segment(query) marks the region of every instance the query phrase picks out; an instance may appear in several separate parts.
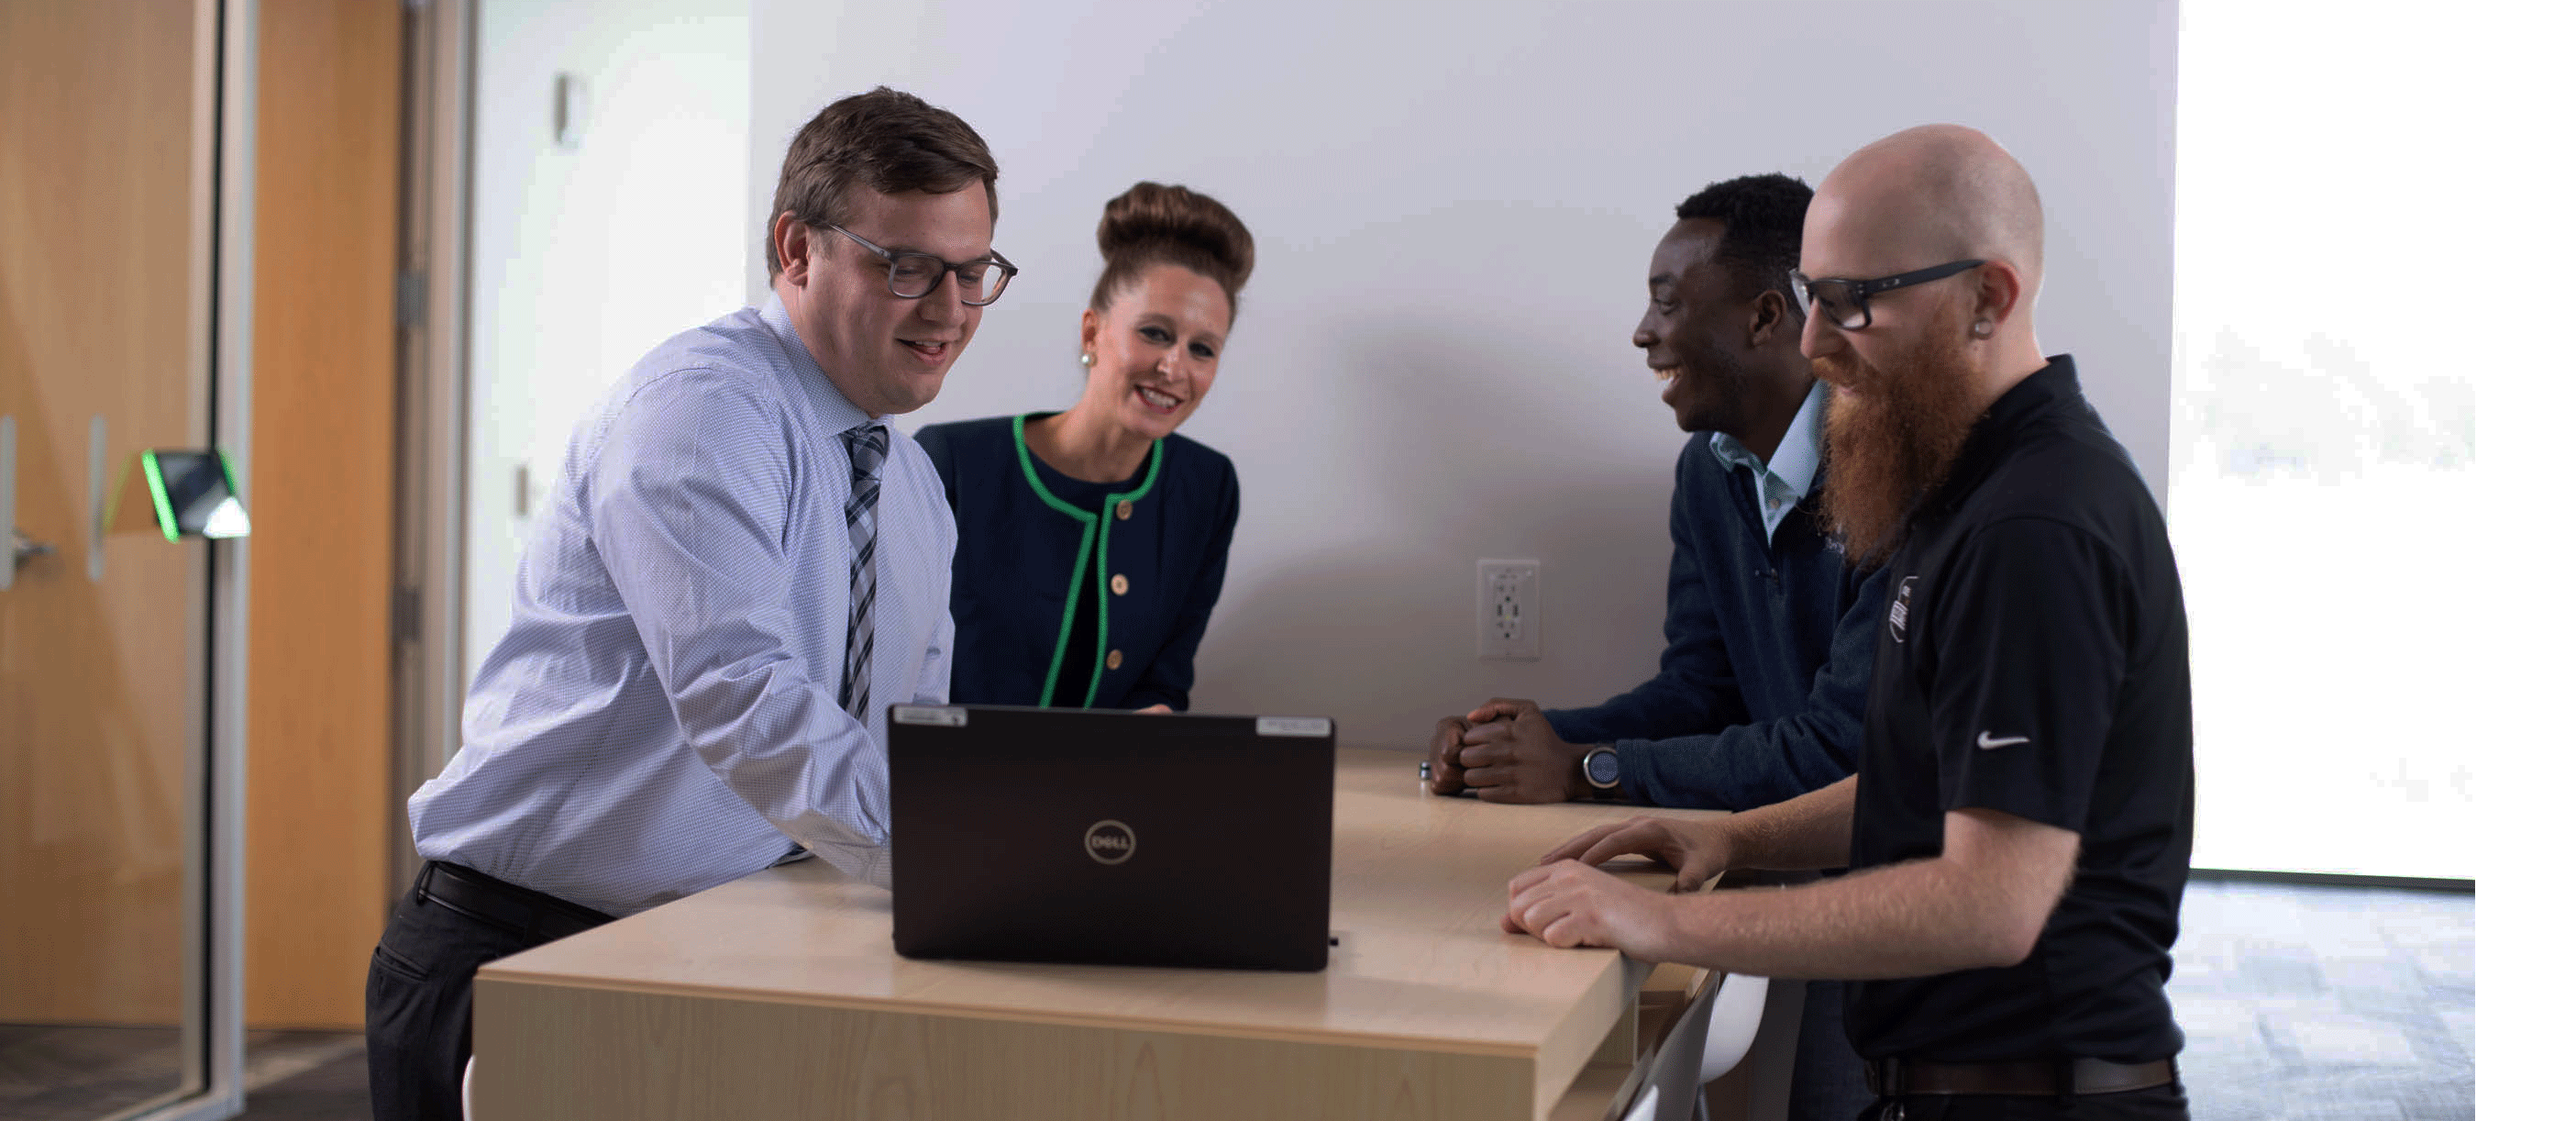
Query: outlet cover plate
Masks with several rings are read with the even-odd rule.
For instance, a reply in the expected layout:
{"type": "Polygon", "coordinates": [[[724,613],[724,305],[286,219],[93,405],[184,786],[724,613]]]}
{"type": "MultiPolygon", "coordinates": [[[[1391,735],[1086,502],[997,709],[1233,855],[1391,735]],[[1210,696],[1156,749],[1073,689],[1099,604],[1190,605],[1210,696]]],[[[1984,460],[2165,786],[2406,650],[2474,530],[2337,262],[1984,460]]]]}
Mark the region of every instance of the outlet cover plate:
{"type": "Polygon", "coordinates": [[[1542,652],[1540,565],[1536,560],[1478,560],[1476,574],[1477,604],[1477,657],[1490,660],[1531,661],[1539,659],[1542,652]]]}

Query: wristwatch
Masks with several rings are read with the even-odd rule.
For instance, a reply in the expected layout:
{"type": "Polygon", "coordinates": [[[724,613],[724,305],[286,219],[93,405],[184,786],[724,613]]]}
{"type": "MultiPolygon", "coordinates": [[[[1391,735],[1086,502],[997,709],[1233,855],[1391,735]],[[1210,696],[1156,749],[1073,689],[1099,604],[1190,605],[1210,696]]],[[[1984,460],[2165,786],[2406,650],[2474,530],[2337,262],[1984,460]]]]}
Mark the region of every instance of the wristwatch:
{"type": "Polygon", "coordinates": [[[1608,799],[1616,797],[1620,783],[1620,771],[1616,746],[1604,745],[1591,748],[1581,757],[1581,770],[1583,778],[1593,788],[1596,799],[1608,799]]]}

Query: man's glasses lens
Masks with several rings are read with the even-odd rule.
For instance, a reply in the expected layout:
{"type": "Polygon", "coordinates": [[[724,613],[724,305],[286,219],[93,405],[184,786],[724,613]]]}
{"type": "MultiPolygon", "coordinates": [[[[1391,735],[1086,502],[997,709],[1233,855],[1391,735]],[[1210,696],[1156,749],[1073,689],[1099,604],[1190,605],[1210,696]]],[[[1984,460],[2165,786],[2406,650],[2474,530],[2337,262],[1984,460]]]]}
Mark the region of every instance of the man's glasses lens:
{"type": "Polygon", "coordinates": [[[956,269],[956,278],[964,293],[965,302],[978,305],[989,304],[998,298],[1009,277],[1009,270],[988,262],[976,262],[956,269]]]}
{"type": "Polygon", "coordinates": [[[1800,276],[1794,278],[1792,287],[1797,296],[1801,314],[1810,317],[1821,316],[1842,330],[1860,330],[1870,322],[1865,305],[1851,282],[1839,280],[1812,280],[1800,276]]]}
{"type": "Polygon", "coordinates": [[[908,298],[917,298],[927,293],[937,282],[945,269],[943,264],[934,257],[905,255],[895,257],[889,264],[889,280],[896,295],[908,298]]]}
{"type": "Polygon", "coordinates": [[[1855,286],[1846,282],[1826,281],[1815,284],[1815,302],[1829,322],[1844,330],[1859,330],[1868,325],[1869,317],[1863,298],[1854,290],[1855,286]]]}

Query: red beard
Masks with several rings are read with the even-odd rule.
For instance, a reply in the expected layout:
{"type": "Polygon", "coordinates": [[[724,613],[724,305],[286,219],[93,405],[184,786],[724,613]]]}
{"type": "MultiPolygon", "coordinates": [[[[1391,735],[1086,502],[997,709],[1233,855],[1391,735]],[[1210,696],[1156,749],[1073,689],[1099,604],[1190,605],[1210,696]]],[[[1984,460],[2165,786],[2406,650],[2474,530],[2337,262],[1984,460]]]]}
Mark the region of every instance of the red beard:
{"type": "Polygon", "coordinates": [[[1917,501],[1943,481],[1981,412],[1973,402],[1973,370],[1964,333],[1934,327],[1884,369],[1869,364],[1849,350],[1812,361],[1815,374],[1832,385],[1853,387],[1856,396],[1833,395],[1827,416],[1828,468],[1820,500],[1824,515],[1855,565],[1867,571],[1885,563],[1903,542],[1904,522],[1917,501]]]}

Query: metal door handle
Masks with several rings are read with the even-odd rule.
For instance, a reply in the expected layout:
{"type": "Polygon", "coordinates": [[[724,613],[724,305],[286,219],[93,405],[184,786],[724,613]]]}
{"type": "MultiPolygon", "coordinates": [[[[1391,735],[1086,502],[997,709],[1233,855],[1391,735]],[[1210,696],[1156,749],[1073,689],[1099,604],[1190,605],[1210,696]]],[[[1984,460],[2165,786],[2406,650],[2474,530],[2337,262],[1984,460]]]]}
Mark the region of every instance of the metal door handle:
{"type": "Polygon", "coordinates": [[[16,570],[23,561],[33,555],[41,555],[30,550],[40,548],[50,553],[50,546],[42,546],[29,540],[15,529],[16,506],[15,492],[16,417],[0,415],[0,527],[7,527],[11,538],[11,555],[8,563],[0,568],[0,592],[13,586],[16,570]]]}
{"type": "Polygon", "coordinates": [[[11,531],[12,547],[11,567],[13,571],[27,562],[56,552],[55,546],[31,539],[23,532],[12,527],[11,531]]]}

